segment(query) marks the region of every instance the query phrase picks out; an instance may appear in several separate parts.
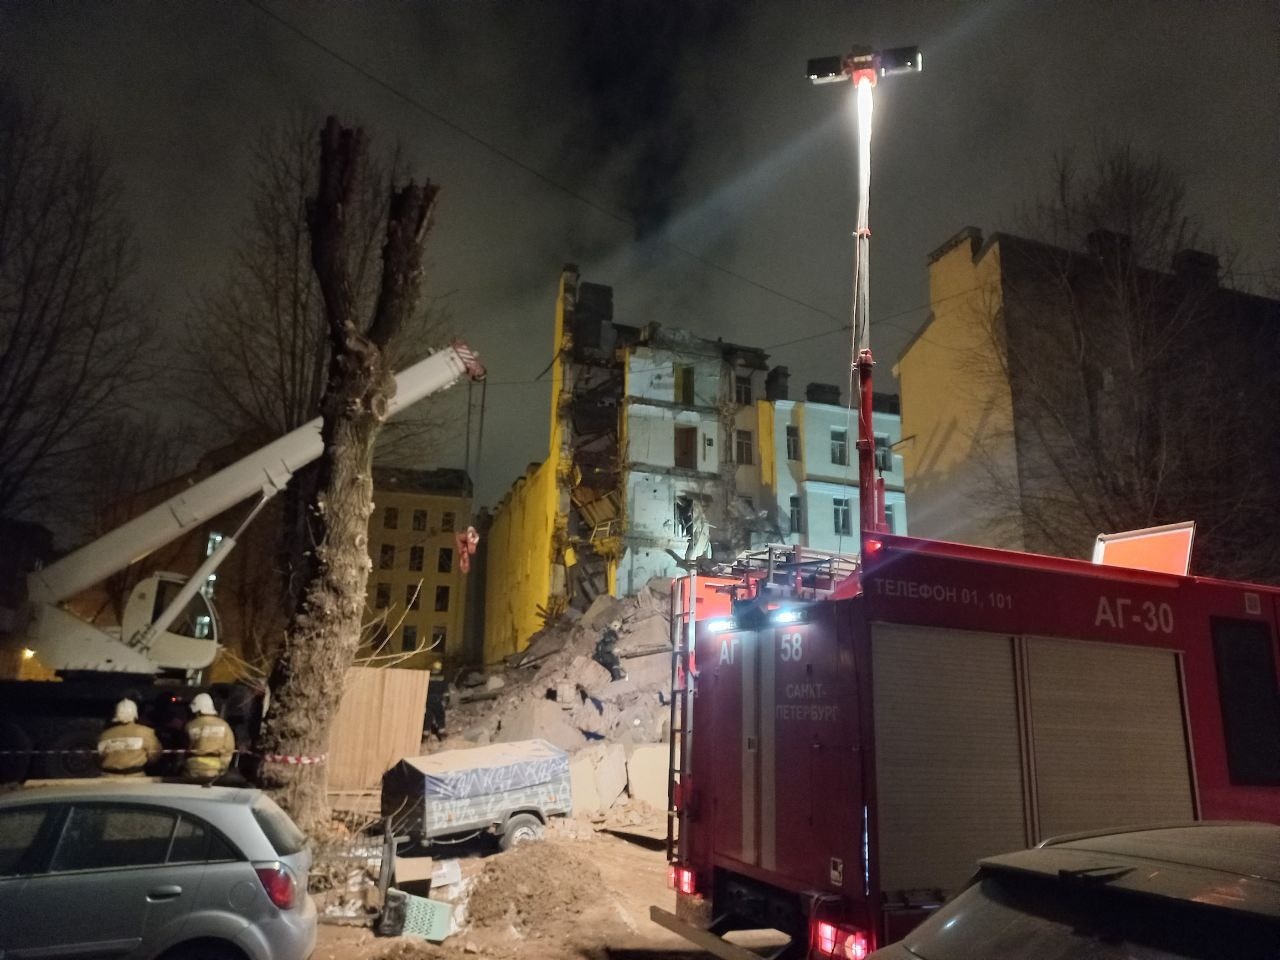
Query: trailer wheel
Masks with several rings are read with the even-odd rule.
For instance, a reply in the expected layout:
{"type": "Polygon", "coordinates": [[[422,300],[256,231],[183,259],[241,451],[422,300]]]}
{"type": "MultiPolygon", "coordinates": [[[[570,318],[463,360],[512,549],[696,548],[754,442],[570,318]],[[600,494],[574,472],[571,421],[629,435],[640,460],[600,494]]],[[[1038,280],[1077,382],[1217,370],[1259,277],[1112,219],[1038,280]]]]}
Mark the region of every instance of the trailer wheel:
{"type": "Polygon", "coordinates": [[[518,844],[528,841],[541,839],[544,832],[544,825],[538,817],[529,813],[519,813],[511,817],[507,822],[499,842],[499,848],[504,851],[518,844]]]}
{"type": "Polygon", "coordinates": [[[8,721],[0,721],[0,783],[21,783],[27,779],[31,763],[32,740],[19,725],[8,721]]]}
{"type": "Polygon", "coordinates": [[[47,741],[41,744],[42,755],[35,764],[36,772],[45,779],[98,777],[101,773],[96,748],[101,725],[93,721],[80,720],[70,722],[59,730],[47,741]]]}

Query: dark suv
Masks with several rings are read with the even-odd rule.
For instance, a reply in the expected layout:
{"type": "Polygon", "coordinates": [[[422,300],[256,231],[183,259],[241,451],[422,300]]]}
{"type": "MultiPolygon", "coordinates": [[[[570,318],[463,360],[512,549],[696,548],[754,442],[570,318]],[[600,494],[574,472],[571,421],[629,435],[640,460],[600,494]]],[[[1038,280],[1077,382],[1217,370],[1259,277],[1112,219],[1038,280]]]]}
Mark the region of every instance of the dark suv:
{"type": "Polygon", "coordinates": [[[972,882],[903,940],[870,955],[878,960],[1030,960],[1166,960],[1186,958],[1256,960],[1280,958],[1280,826],[1248,823],[1204,823],[1053,838],[1033,849],[982,860],[972,882]]]}
{"type": "Polygon", "coordinates": [[[316,910],[306,891],[310,859],[304,836],[280,807],[260,791],[170,784],[87,781],[83,786],[29,788],[0,796],[0,958],[109,956],[140,960],[303,960],[313,951],[316,935],[316,910]]]}

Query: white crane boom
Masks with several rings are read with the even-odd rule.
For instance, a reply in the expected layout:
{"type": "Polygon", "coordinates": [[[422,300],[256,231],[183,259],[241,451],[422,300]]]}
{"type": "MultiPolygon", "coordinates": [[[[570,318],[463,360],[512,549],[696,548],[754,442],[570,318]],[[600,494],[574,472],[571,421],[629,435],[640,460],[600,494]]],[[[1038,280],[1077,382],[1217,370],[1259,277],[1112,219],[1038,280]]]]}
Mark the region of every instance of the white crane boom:
{"type": "MultiPolygon", "coordinates": [[[[54,604],[69,598],[189,532],[195,526],[257,493],[281,490],[296,471],[318,458],[322,454],[321,417],[312,421],[243,458],[46,567],[32,572],[28,578],[28,600],[34,604],[54,604]]],[[[388,416],[433,393],[453,385],[464,376],[479,380],[485,374],[475,354],[461,342],[457,342],[403,370],[396,377],[396,392],[389,405],[388,416]]]]}

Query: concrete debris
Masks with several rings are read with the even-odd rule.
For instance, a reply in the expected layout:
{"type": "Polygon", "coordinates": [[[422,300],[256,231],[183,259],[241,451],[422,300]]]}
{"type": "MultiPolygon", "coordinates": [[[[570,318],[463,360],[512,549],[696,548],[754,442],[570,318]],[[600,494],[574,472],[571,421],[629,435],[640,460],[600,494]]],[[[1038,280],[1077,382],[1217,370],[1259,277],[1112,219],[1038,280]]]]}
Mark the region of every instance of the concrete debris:
{"type": "Polygon", "coordinates": [[[493,741],[499,743],[543,739],[562,749],[570,752],[582,746],[586,740],[585,735],[566,720],[564,712],[558,704],[544,698],[542,699],[527,699],[519,703],[515,709],[504,714],[500,719],[493,741]]]}
{"type": "Polygon", "coordinates": [[[633,800],[641,801],[654,809],[665,809],[668,801],[668,767],[670,760],[669,747],[665,744],[640,744],[627,747],[627,767],[628,793],[633,800]]]}
{"type": "Polygon", "coordinates": [[[622,795],[627,785],[626,760],[625,748],[621,744],[613,743],[609,744],[599,743],[582,749],[570,760],[570,775],[573,794],[573,816],[589,816],[607,811],[622,795]]]}
{"type": "Polygon", "coordinates": [[[539,631],[524,651],[508,658],[506,666],[485,677],[467,678],[476,690],[455,691],[447,719],[449,735],[441,742],[424,742],[423,753],[501,742],[540,738],[570,752],[575,814],[598,816],[629,797],[641,797],[647,805],[665,810],[671,671],[669,628],[670,584],[655,578],[637,596],[618,598],[599,596],[578,620],[565,618],[539,631]],[[608,669],[593,658],[602,637],[614,622],[620,623],[615,647],[625,679],[613,680],[608,669]],[[629,789],[628,761],[642,782],[629,789]],[[643,746],[656,748],[636,754],[643,746]]]}
{"type": "Polygon", "coordinates": [[[633,603],[629,604],[627,598],[615,598],[603,594],[596,598],[578,623],[588,631],[597,633],[604,630],[610,623],[616,620],[625,620],[628,615],[634,614],[637,606],[633,603]]]}

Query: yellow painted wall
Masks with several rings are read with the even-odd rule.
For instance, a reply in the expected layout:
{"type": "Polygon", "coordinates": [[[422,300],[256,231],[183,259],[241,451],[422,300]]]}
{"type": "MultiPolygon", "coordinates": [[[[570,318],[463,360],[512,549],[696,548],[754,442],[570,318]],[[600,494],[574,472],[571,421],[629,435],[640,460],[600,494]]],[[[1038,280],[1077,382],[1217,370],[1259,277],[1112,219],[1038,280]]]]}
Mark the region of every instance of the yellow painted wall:
{"type": "Polygon", "coordinates": [[[516,482],[496,511],[488,537],[485,597],[484,663],[493,664],[527,646],[529,638],[542,626],[540,609],[545,609],[550,597],[556,490],[554,463],[546,461],[516,482]]]}
{"type": "Polygon", "coordinates": [[[966,236],[935,258],[929,269],[931,317],[893,369],[900,381],[906,498],[910,507],[912,534],[923,537],[1023,549],[1021,519],[993,505],[991,468],[1012,479],[1017,470],[1012,438],[1012,402],[1008,383],[1001,373],[990,331],[1001,304],[1000,249],[998,236],[974,263],[975,245],[966,236]]]}
{"type": "Polygon", "coordinates": [[[574,293],[568,289],[578,278],[567,270],[562,273],[556,305],[553,344],[556,355],[551,371],[551,402],[548,458],[519,479],[496,509],[488,538],[486,558],[484,664],[493,664],[526,647],[533,634],[543,626],[543,612],[560,609],[564,599],[564,564],[572,559],[564,554],[563,534],[568,514],[567,451],[561,451],[564,434],[562,396],[565,392],[565,366],[571,344],[565,330],[567,298],[574,293]]]}
{"type": "Polygon", "coordinates": [[[430,647],[434,629],[444,629],[444,645],[419,652],[396,666],[425,669],[438,660],[450,668],[461,665],[466,594],[465,576],[460,567],[454,531],[465,530],[471,519],[471,501],[464,496],[380,489],[374,493],[374,509],[369,522],[369,546],[372,565],[367,583],[366,623],[381,620],[383,613],[390,638],[380,654],[404,653],[404,627],[415,628],[417,645],[430,647]],[[390,604],[384,610],[377,607],[378,585],[389,588],[390,604]],[[382,546],[394,547],[394,557],[389,568],[382,566],[382,546]],[[447,588],[446,610],[436,610],[437,588],[447,588]],[[451,570],[442,573],[440,550],[451,550],[451,570]],[[422,570],[411,570],[414,548],[422,549],[422,570]],[[409,609],[409,590],[418,590],[418,610],[409,609]],[[415,511],[425,511],[421,529],[415,529],[415,511]],[[396,510],[395,527],[388,526],[387,508],[396,510]]]}

